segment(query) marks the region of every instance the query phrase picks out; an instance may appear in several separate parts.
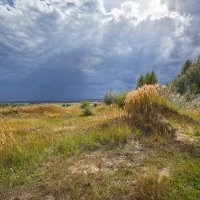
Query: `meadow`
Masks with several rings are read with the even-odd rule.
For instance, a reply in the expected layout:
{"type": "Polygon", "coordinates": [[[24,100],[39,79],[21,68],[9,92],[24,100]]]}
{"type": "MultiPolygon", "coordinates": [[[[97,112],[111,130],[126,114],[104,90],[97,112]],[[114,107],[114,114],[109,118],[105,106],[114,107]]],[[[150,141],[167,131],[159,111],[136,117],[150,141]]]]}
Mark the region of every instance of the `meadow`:
{"type": "MultiPolygon", "coordinates": [[[[81,200],[85,199],[90,200],[120,200],[124,199],[131,200],[166,200],[170,199],[183,200],[195,200],[200,199],[200,109],[190,110],[180,107],[167,100],[162,100],[159,104],[159,114],[152,118],[145,118],[140,109],[129,119],[123,113],[123,109],[114,104],[109,106],[102,103],[89,103],[93,114],[89,116],[84,115],[84,108],[78,103],[65,106],[59,104],[19,105],[8,105],[0,107],[0,200],[40,200],[72,200],[81,200]]],[[[151,107],[148,112],[150,116],[155,116],[155,112],[151,107]]],[[[127,109],[131,110],[137,103],[133,102],[127,109]]],[[[148,105],[148,99],[144,99],[143,104],[148,105]]],[[[132,98],[133,94],[128,97],[132,98]]]]}

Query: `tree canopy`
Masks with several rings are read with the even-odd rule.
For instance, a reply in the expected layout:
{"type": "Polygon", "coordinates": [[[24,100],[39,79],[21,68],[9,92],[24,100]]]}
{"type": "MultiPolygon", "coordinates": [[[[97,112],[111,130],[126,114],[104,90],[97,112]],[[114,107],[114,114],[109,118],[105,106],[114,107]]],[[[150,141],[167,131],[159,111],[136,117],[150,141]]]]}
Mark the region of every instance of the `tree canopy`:
{"type": "Polygon", "coordinates": [[[144,85],[152,85],[157,83],[158,82],[154,69],[153,71],[148,73],[144,76],[145,75],[140,75],[140,76],[137,83],[137,87],[142,87],[144,85]]]}
{"type": "Polygon", "coordinates": [[[189,94],[195,94],[200,93],[200,55],[199,55],[196,61],[187,60],[184,64],[182,68],[181,72],[175,79],[172,83],[172,87],[175,91],[176,92],[182,94],[180,95],[189,94]]]}

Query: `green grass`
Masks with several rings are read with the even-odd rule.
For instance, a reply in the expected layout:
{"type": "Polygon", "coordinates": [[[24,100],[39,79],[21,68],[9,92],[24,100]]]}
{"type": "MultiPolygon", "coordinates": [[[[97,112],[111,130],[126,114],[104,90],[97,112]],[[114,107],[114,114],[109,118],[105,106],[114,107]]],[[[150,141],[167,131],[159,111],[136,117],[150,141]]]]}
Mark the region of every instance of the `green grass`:
{"type": "Polygon", "coordinates": [[[173,193],[174,199],[186,199],[195,200],[199,197],[200,193],[200,167],[199,169],[200,164],[200,160],[196,158],[186,157],[179,157],[178,165],[177,163],[172,173],[172,177],[170,178],[170,182],[173,187],[173,193]]]}
{"type": "Polygon", "coordinates": [[[93,108],[95,115],[87,117],[80,117],[82,110],[79,103],[68,107],[60,107],[59,114],[45,112],[39,115],[36,113],[22,115],[19,107],[10,107],[2,108],[4,111],[0,111],[1,116],[0,123],[0,133],[5,135],[4,143],[1,147],[0,156],[0,199],[11,199],[20,195],[25,198],[27,192],[35,199],[46,199],[48,195],[58,199],[90,199],[107,200],[114,199],[119,200],[123,199],[130,200],[175,200],[197,200],[200,196],[200,140],[199,136],[200,124],[199,117],[195,112],[186,110],[175,105],[170,102],[165,102],[168,108],[171,108],[173,112],[164,113],[166,118],[173,128],[175,128],[178,137],[172,138],[156,132],[150,135],[143,135],[142,131],[130,126],[130,124],[115,118],[119,112],[119,108],[115,107],[105,106],[101,104],[93,108]],[[14,115],[11,109],[19,109],[18,116],[14,115]],[[166,170],[166,174],[162,175],[162,172],[166,170]],[[4,115],[5,108],[8,114],[4,115]]]}
{"type": "Polygon", "coordinates": [[[106,147],[112,148],[113,147],[122,145],[126,143],[128,139],[132,132],[130,128],[126,125],[121,125],[123,126],[116,126],[110,127],[106,129],[92,131],[92,132],[85,135],[81,134],[79,134],[72,136],[67,136],[63,138],[59,141],[57,146],[56,148],[58,152],[68,155],[77,151],[84,150],[94,150],[99,148],[106,147]]]}

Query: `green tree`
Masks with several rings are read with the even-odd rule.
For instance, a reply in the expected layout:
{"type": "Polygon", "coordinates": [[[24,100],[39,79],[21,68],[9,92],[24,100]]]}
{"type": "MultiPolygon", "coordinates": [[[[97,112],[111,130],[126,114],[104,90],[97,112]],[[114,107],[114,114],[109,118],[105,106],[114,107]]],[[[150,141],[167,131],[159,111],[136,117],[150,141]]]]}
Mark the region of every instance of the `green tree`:
{"type": "Polygon", "coordinates": [[[149,85],[150,84],[151,84],[150,80],[151,76],[151,73],[148,72],[145,77],[144,80],[145,78],[145,84],[149,85]]]}
{"type": "Polygon", "coordinates": [[[200,63],[200,54],[197,59],[197,63],[200,63]]]}
{"type": "Polygon", "coordinates": [[[148,72],[146,75],[146,76],[141,75],[138,80],[137,83],[137,87],[141,87],[146,84],[148,85],[155,84],[158,82],[154,69],[152,72],[148,72]]]}
{"type": "Polygon", "coordinates": [[[183,66],[182,70],[181,72],[171,84],[172,85],[172,89],[174,89],[174,91],[181,94],[181,95],[185,95],[188,94],[188,95],[192,94],[196,94],[200,93],[200,55],[195,63],[195,61],[187,60],[183,66]]]}
{"type": "Polygon", "coordinates": [[[189,58],[184,64],[182,69],[181,74],[185,74],[187,71],[192,65],[192,62],[189,58]]]}
{"type": "Polygon", "coordinates": [[[154,69],[150,74],[149,72],[148,79],[148,84],[156,84],[158,82],[154,69]]]}
{"type": "Polygon", "coordinates": [[[142,87],[145,83],[145,77],[142,75],[141,75],[138,80],[137,83],[137,87],[142,87]]]}

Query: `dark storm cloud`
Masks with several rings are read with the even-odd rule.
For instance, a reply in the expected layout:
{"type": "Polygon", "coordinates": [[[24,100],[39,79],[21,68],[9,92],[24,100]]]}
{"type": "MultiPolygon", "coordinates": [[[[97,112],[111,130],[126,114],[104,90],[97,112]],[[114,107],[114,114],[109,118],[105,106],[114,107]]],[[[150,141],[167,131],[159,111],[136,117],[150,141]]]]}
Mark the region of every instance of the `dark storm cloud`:
{"type": "Polygon", "coordinates": [[[151,1],[145,0],[137,0],[127,1],[115,0],[110,1],[96,0],[16,0],[13,7],[12,1],[0,1],[0,101],[13,100],[40,100],[45,99],[56,100],[75,98],[93,98],[102,96],[105,91],[110,88],[117,90],[125,90],[134,88],[137,79],[140,74],[155,69],[162,83],[166,83],[175,77],[185,59],[190,58],[195,58],[200,51],[199,16],[199,5],[196,0],[189,1],[155,0],[151,1]]]}

